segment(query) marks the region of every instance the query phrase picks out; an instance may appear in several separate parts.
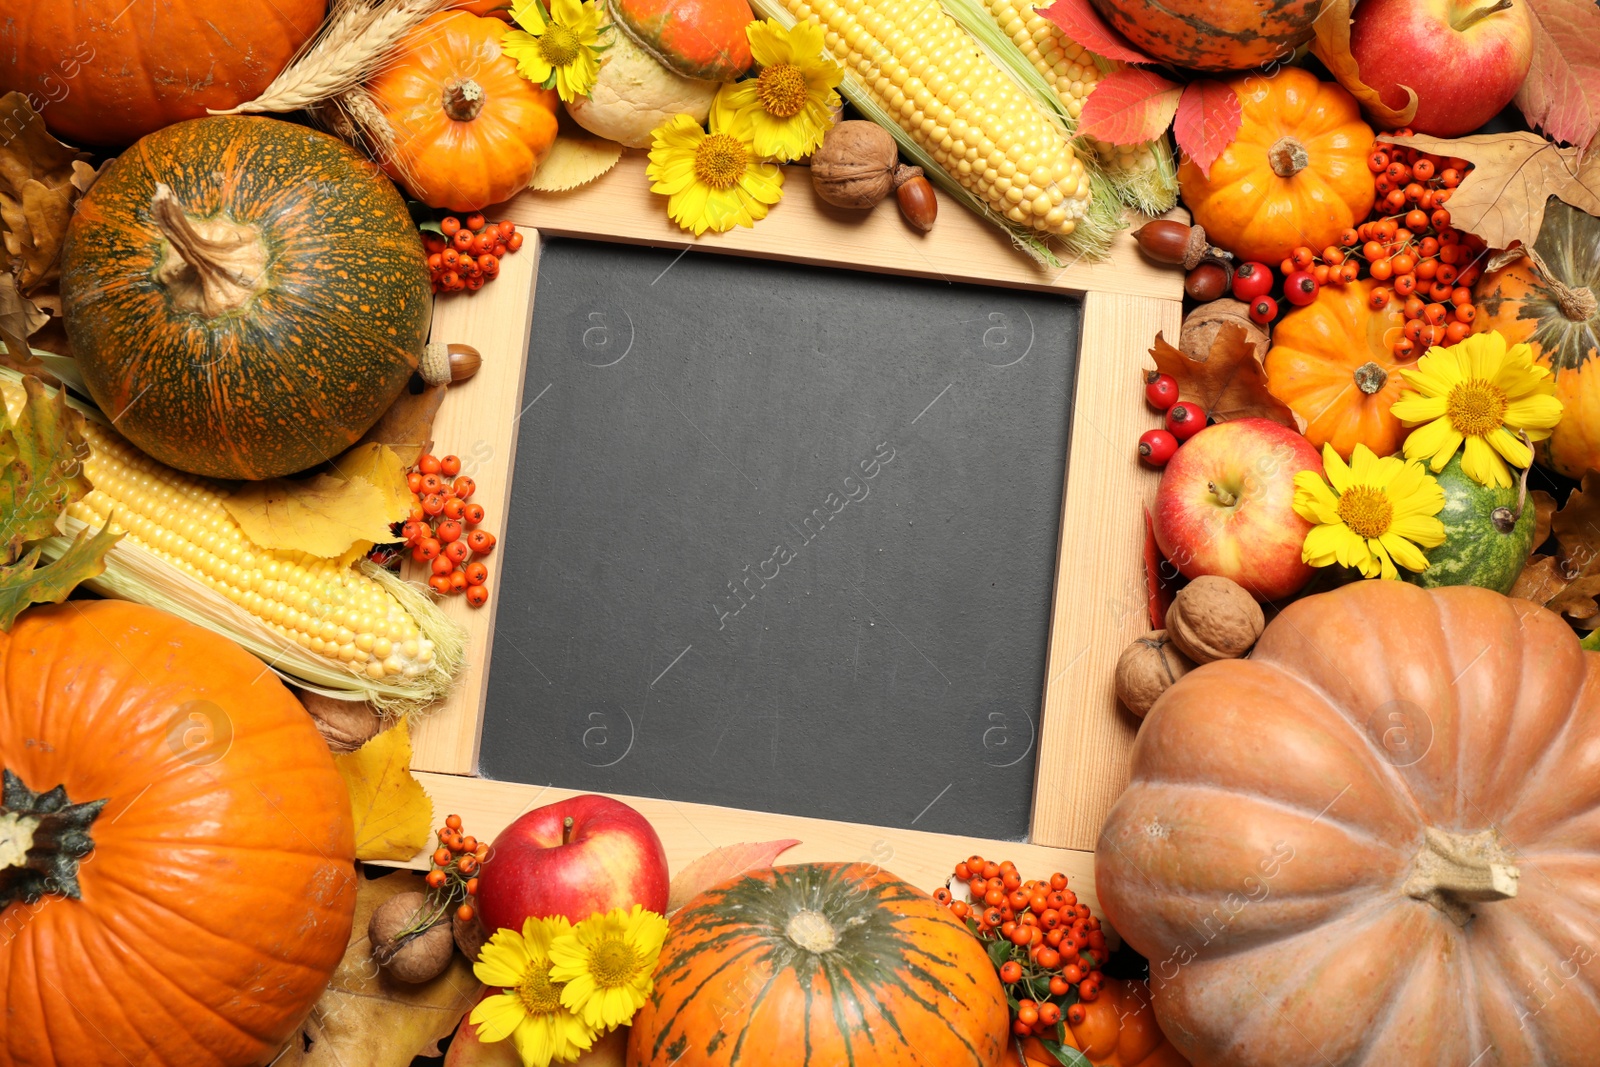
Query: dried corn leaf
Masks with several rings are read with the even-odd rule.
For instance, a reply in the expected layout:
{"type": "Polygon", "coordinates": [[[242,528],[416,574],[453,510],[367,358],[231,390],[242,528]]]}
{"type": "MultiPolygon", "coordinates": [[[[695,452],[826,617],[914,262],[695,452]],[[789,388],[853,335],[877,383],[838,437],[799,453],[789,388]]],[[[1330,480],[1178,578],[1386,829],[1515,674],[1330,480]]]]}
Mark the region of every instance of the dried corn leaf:
{"type": "Polygon", "coordinates": [[[529,187],[534,191],[553,192],[568,191],[598,179],[614,167],[621,157],[622,146],[614,142],[596,138],[584,138],[562,135],[557,138],[548,157],[542,162],[529,187]]]}

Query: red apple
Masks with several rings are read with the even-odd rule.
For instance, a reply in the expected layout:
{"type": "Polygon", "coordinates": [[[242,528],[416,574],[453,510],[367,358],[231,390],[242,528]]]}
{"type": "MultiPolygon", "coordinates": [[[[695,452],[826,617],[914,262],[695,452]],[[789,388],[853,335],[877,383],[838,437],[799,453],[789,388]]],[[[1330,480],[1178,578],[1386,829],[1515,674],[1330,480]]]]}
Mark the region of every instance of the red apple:
{"type": "Polygon", "coordinates": [[[627,805],[605,796],[588,793],[527,812],[503,830],[492,843],[480,877],[476,903],[485,928],[491,935],[501,927],[520,930],[526,918],[564,915],[575,924],[595,914],[639,904],[652,911],[665,913],[669,886],[668,864],[661,840],[645,817],[627,805]]]}
{"type": "Polygon", "coordinates": [[[1185,576],[1218,575],[1232,579],[1261,601],[1277,600],[1298,592],[1311,579],[1314,569],[1302,561],[1302,544],[1311,526],[1293,510],[1294,476],[1302,470],[1323,471],[1317,451],[1297,432],[1262,418],[1245,418],[1208,426],[1182,445],[1165,467],[1158,490],[1154,515],[1154,536],[1163,555],[1185,576]]]}
{"type": "Polygon", "coordinates": [[[1380,93],[1386,105],[1402,108],[1407,100],[1401,85],[1410,86],[1418,94],[1418,108],[1410,127],[1418,133],[1448,138],[1477,130],[1510,102],[1528,74],[1534,48],[1528,0],[1363,0],[1354,10],[1350,49],[1358,64],[1361,80],[1380,93]]]}

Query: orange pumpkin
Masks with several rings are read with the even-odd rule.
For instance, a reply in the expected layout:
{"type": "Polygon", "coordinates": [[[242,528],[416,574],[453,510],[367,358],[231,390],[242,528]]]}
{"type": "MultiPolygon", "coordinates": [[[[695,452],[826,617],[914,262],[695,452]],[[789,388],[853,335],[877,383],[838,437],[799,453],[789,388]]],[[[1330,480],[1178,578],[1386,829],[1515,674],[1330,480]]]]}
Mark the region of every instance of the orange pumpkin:
{"type": "Polygon", "coordinates": [[[1011,1019],[1003,989],[982,944],[942,906],[925,893],[874,866],[858,863],[790,865],[746,872],[696,897],[673,916],[655,977],[655,991],[633,1019],[628,1048],[628,1067],[734,1067],[741,1064],[778,1063],[797,1067],[1002,1067],[1011,1019]]]}
{"type": "Polygon", "coordinates": [[[452,10],[428,17],[403,41],[391,63],[369,85],[370,92],[393,131],[395,150],[383,160],[384,169],[428,205],[458,211],[475,211],[510,198],[525,189],[553,145],[557,131],[558,93],[534,85],[517,73],[516,63],[501,51],[501,41],[508,28],[505,22],[452,10]]]}
{"type": "Polygon", "coordinates": [[[354,913],[353,831],[348,795],[325,744],[299,703],[263,664],[226,639],[153,609],[114,600],[30,609],[0,641],[0,757],[6,775],[0,818],[0,977],[6,1023],[0,1027],[0,1065],[86,1067],[116,1063],[242,1067],[267,1061],[294,1032],[344,954],[354,913]]]}
{"type": "Polygon", "coordinates": [[[1338,84],[1321,81],[1303,68],[1287,67],[1270,76],[1251,74],[1228,82],[1242,104],[1242,121],[1236,140],[1214,161],[1208,176],[1189,158],[1178,169],[1182,198],[1211,241],[1242,259],[1276,265],[1301,244],[1318,250],[1335,243],[1341,231],[1366,218],[1375,198],[1374,179],[1365,162],[1373,141],[1373,130],[1362,121],[1356,100],[1338,84]]]}
{"type": "Polygon", "coordinates": [[[1386,337],[1398,330],[1399,315],[1392,310],[1372,311],[1366,303],[1374,283],[1363,281],[1340,287],[1323,287],[1314,303],[1292,310],[1272,331],[1272,346],[1264,360],[1269,390],[1307,423],[1303,434],[1319,451],[1328,443],[1347,460],[1358,442],[1367,445],[1379,457],[1396,453],[1407,432],[1389,410],[1405,388],[1397,363],[1386,337]]]}
{"type": "MultiPolygon", "coordinates": [[[[1188,1063],[1169,1042],[1156,1021],[1148,988],[1144,982],[1107,979],[1096,1001],[1082,1004],[1085,1014],[1084,1021],[1076,1026],[1067,1025],[1065,1045],[1082,1052],[1095,1067],[1189,1067],[1188,1063]]],[[[1019,1056],[1014,1043],[1005,1067],[1060,1067],[1060,1061],[1036,1040],[1030,1038],[1023,1042],[1023,1055],[1019,1056]]]]}
{"type": "Polygon", "coordinates": [[[1312,38],[1313,24],[1323,6],[1321,0],[1092,0],[1101,14],[1145,54],[1172,65],[1196,70],[1235,71],[1289,61],[1297,49],[1312,38]]]}
{"type": "Polygon", "coordinates": [[[1133,748],[1130,784],[1110,814],[1096,854],[1096,887],[1108,920],[1150,963],[1155,1012],[1167,1036],[1198,1067],[1360,1067],[1376,1063],[1431,1067],[1517,1067],[1592,1064],[1600,1023],[1600,679],[1600,655],[1584,652],[1567,624],[1550,611],[1476,587],[1421,588],[1373,579],[1292,602],[1267,628],[1247,660],[1222,660],[1193,670],[1165,692],[1145,718],[1133,748]]]}
{"type": "Polygon", "coordinates": [[[1551,369],[1565,414],[1549,439],[1537,445],[1540,463],[1576,480],[1589,470],[1600,470],[1600,360],[1596,359],[1600,327],[1600,219],[1551,198],[1534,249],[1544,264],[1544,270],[1521,258],[1498,271],[1485,275],[1475,287],[1474,299],[1478,312],[1473,331],[1497,330],[1511,343],[1531,344],[1537,362],[1551,369]]]}
{"type": "Polygon", "coordinates": [[[495,17],[508,22],[511,21],[511,8],[512,0],[457,0],[449,5],[451,10],[462,11],[482,17],[495,17]]]}
{"type": "Polygon", "coordinates": [[[57,137],[79,144],[126,145],[159,128],[255,99],[316,31],[326,12],[326,0],[229,0],[225,3],[166,0],[131,8],[127,0],[8,0],[0,26],[0,91],[23,91],[57,137]]]}

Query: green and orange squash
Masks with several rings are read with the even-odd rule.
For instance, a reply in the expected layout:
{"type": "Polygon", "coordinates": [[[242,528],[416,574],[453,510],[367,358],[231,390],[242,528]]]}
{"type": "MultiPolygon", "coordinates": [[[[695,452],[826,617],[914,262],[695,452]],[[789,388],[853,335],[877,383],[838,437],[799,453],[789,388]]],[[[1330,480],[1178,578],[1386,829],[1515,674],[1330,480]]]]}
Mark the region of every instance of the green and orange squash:
{"type": "Polygon", "coordinates": [[[1311,40],[1315,21],[1323,5],[1321,0],[1100,0],[1092,1],[1101,14],[1141,51],[1159,61],[1183,68],[1207,71],[1237,71],[1291,61],[1297,49],[1311,40]]]}
{"type": "Polygon", "coordinates": [[[607,0],[610,13],[623,32],[659,62],[683,77],[714,82],[732,81],[743,75],[754,63],[745,29],[755,17],[747,0],[607,0]]]}
{"type": "Polygon", "coordinates": [[[430,315],[431,290],[421,241],[398,192],[365,158],[332,137],[298,125],[261,117],[214,117],[177,124],[150,135],[119,157],[80,202],[69,227],[63,253],[62,295],[67,333],[90,394],[120,432],[143,451],[176,469],[223,479],[265,479],[310,468],[353,445],[391,404],[418,364],[430,315]]]}
{"type": "Polygon", "coordinates": [[[859,863],[789,865],[746,872],[701,894],[675,913],[655,977],[655,991],[634,1018],[629,1040],[628,1067],[731,1067],[736,1064],[781,1063],[794,1067],[1002,1067],[1009,1038],[1009,1007],[993,966],[978,939],[930,896],[874,866],[859,863]]]}
{"type": "Polygon", "coordinates": [[[1509,344],[1529,343],[1538,363],[1551,369],[1565,414],[1549,439],[1536,445],[1539,463],[1576,480],[1589,470],[1600,470],[1600,360],[1596,359],[1600,333],[1600,220],[1553,197],[1548,200],[1542,227],[1533,248],[1539,260],[1521,258],[1482,277],[1475,286],[1474,297],[1478,312],[1473,331],[1497,330],[1509,344]]]}
{"type": "Polygon", "coordinates": [[[345,953],[355,909],[354,834],[349,796],[325,743],[296,698],[257,659],[222,637],[157,610],[118,601],[73,602],[26,611],[0,640],[0,971],[0,1065],[95,1067],[112,1063],[249,1067],[270,1061],[297,1029],[345,953]]]}
{"type": "Polygon", "coordinates": [[[1425,552],[1429,567],[1420,573],[1402,572],[1404,577],[1426,588],[1451,585],[1474,585],[1509,594],[1531,555],[1537,515],[1531,498],[1522,499],[1518,489],[1483,486],[1462,471],[1460,452],[1435,476],[1444,494],[1446,504],[1438,516],[1447,532],[1445,542],[1425,552]]]}

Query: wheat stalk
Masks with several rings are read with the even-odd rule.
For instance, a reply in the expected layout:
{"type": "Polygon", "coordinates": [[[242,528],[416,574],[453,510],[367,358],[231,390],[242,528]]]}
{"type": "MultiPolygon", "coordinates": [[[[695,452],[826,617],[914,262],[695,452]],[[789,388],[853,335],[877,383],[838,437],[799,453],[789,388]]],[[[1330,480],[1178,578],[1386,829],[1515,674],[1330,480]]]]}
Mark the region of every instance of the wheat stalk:
{"type": "Polygon", "coordinates": [[[224,115],[258,112],[286,112],[309,108],[355,89],[377,71],[406,34],[426,17],[450,5],[450,0],[340,0],[317,36],[255,99],[226,110],[210,110],[211,115],[224,115]]]}

